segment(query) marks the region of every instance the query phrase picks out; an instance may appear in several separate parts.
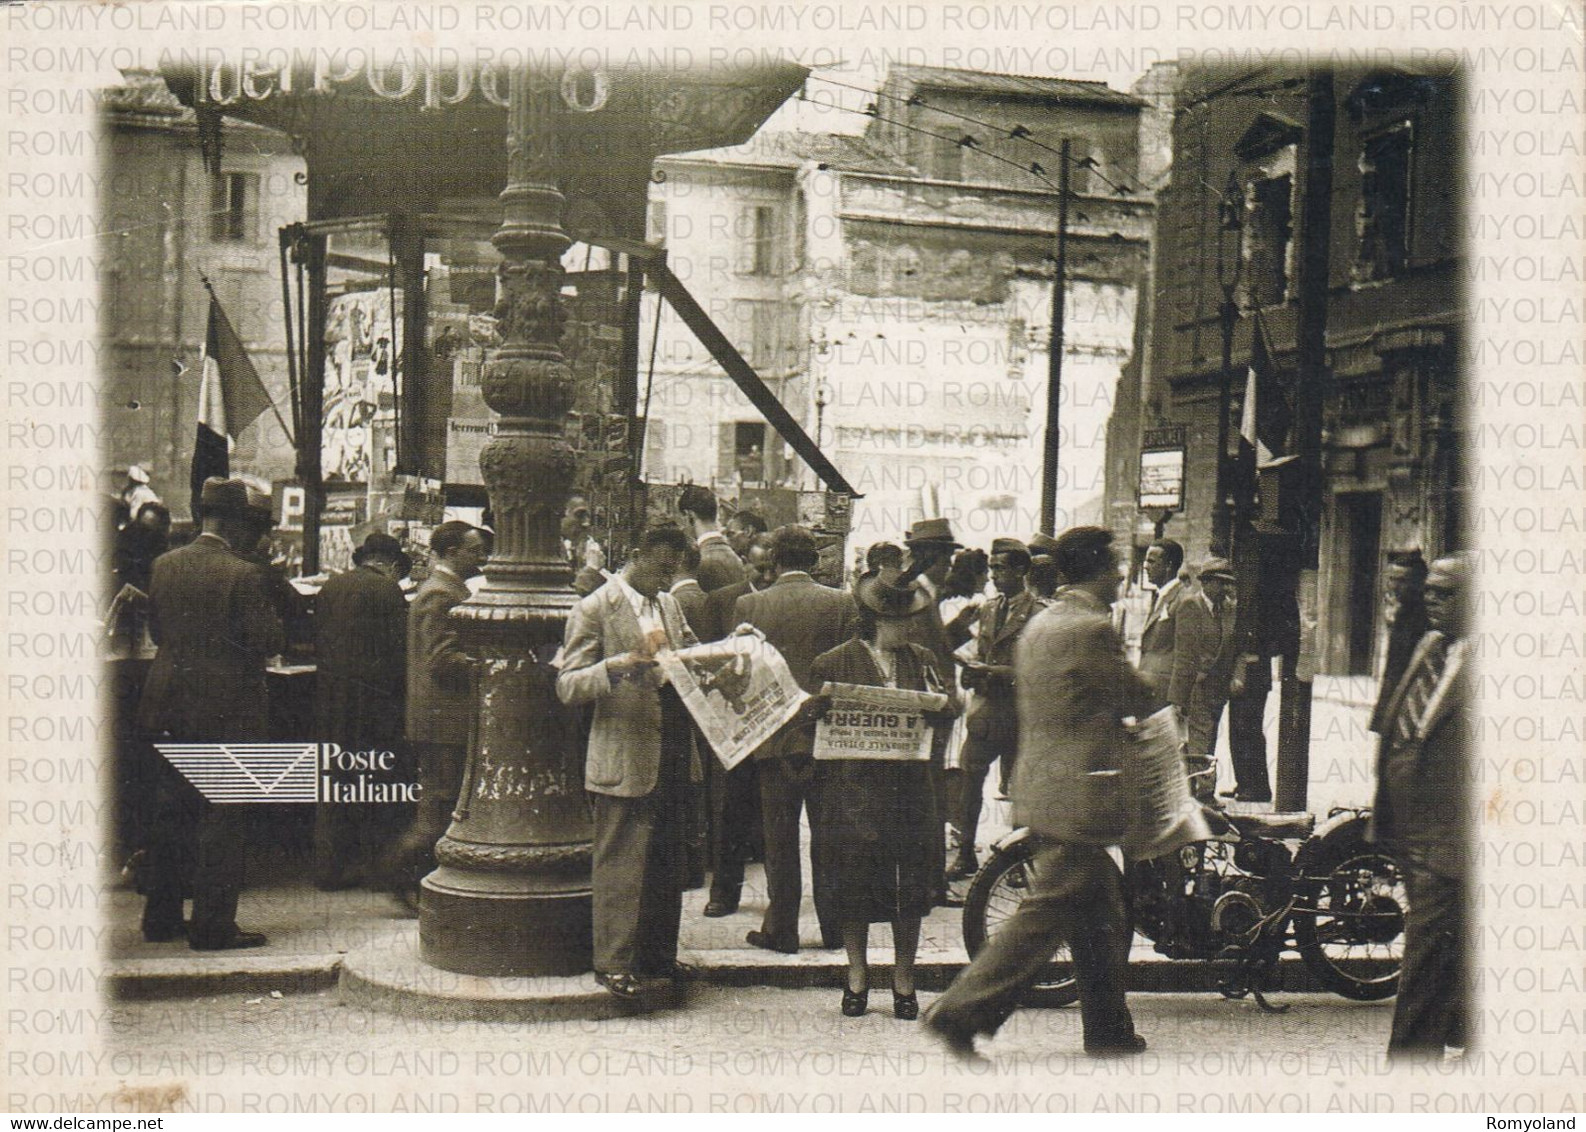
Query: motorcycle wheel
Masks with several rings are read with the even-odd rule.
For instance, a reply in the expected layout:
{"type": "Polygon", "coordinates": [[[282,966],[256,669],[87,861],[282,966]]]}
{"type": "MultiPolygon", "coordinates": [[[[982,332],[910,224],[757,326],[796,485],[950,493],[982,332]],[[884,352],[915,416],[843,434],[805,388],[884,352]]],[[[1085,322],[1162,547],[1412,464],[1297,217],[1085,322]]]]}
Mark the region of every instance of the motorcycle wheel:
{"type": "Polygon", "coordinates": [[[1306,875],[1321,879],[1314,893],[1315,911],[1294,913],[1295,944],[1309,970],[1326,989],[1352,1000],[1368,1001],[1384,999],[1396,994],[1403,961],[1403,934],[1408,898],[1404,881],[1393,858],[1363,840],[1361,823],[1338,829],[1305,869],[1306,875]]]}
{"type": "MultiPolygon", "coordinates": [[[[973,959],[1002,925],[1010,918],[1028,891],[1030,854],[1028,841],[1021,840],[997,850],[978,871],[967,892],[963,912],[963,933],[968,954],[973,959]]],[[[1054,956],[1052,966],[1021,995],[1020,1004],[1035,1007],[1061,1007],[1077,1001],[1078,989],[1065,943],[1054,956]]]]}

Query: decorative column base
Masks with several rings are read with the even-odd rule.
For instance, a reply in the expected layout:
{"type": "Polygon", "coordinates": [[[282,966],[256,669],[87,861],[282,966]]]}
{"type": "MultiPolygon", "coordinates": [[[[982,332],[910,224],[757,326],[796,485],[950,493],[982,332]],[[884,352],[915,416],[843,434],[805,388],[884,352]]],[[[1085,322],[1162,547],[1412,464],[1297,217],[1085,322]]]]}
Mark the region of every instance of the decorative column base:
{"type": "Polygon", "coordinates": [[[479,875],[462,876],[443,865],[423,881],[421,896],[420,953],[425,962],[449,971],[485,976],[576,975],[591,969],[591,899],[587,882],[564,893],[528,889],[519,875],[501,874],[500,892],[484,892],[479,875]]]}

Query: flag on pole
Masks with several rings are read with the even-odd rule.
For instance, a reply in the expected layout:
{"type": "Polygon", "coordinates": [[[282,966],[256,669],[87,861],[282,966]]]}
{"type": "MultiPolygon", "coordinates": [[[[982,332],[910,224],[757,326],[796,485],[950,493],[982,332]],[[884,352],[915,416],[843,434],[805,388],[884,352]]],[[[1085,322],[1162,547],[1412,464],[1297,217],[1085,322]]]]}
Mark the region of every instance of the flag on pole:
{"type": "Polygon", "coordinates": [[[1256,482],[1256,470],[1269,462],[1283,450],[1292,420],[1292,412],[1272,355],[1269,338],[1261,312],[1258,308],[1253,315],[1251,354],[1241,417],[1236,465],[1239,497],[1243,500],[1253,499],[1256,482]]]}
{"type": "Polygon", "coordinates": [[[200,493],[205,478],[230,475],[229,454],[236,437],[267,410],[274,410],[274,403],[212,289],[210,293],[194,449],[190,473],[192,514],[197,518],[200,493]]]}

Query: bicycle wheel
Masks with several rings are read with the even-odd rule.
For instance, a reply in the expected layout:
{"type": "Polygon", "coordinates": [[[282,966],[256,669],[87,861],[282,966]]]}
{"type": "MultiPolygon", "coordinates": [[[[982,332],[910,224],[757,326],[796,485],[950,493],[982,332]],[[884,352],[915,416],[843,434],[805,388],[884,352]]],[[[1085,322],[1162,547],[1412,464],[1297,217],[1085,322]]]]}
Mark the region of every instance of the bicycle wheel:
{"type": "MultiPolygon", "coordinates": [[[[1028,840],[1018,840],[997,849],[977,873],[967,892],[963,913],[963,932],[967,950],[972,960],[1002,925],[1010,918],[1028,891],[1030,854],[1028,840]]],[[[1077,1001],[1078,993],[1068,949],[1065,943],[1054,956],[1052,966],[1020,997],[1023,1005],[1041,1007],[1060,1007],[1077,1001]]]]}
{"type": "Polygon", "coordinates": [[[1396,994],[1403,961],[1403,932],[1408,899],[1405,883],[1394,860],[1361,837],[1363,824],[1357,822],[1334,831],[1305,870],[1307,876],[1319,879],[1314,895],[1314,909],[1296,909],[1293,916],[1295,944],[1310,971],[1326,989],[1350,999],[1368,1001],[1384,999],[1396,994]]]}

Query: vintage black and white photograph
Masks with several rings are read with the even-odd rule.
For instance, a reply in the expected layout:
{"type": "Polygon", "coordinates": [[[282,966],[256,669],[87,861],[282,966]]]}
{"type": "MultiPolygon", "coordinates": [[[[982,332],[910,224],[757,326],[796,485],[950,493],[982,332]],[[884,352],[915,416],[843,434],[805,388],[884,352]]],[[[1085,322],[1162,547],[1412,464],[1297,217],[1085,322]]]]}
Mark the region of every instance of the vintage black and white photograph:
{"type": "Polygon", "coordinates": [[[1560,1112],[1582,1107],[1582,875],[1583,604],[1580,6],[1251,7],[338,5],[17,5],[9,83],[8,402],[10,890],[11,1112],[1560,1112]]]}

